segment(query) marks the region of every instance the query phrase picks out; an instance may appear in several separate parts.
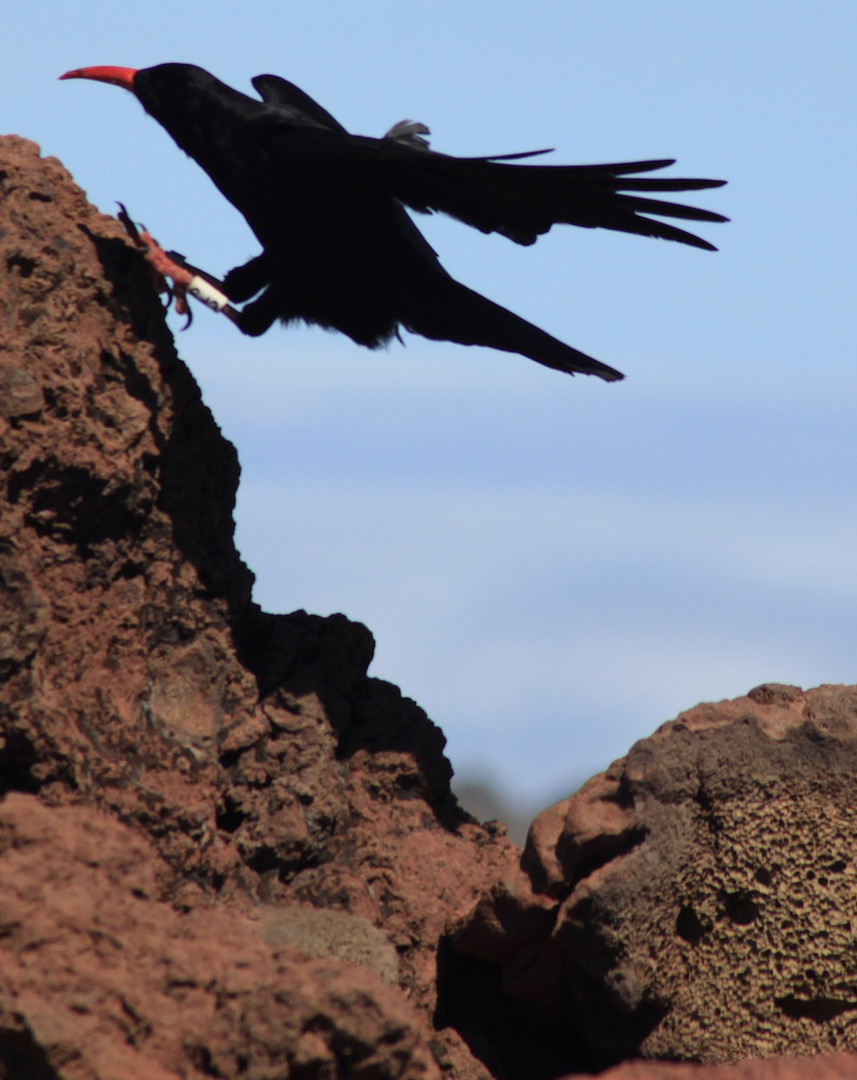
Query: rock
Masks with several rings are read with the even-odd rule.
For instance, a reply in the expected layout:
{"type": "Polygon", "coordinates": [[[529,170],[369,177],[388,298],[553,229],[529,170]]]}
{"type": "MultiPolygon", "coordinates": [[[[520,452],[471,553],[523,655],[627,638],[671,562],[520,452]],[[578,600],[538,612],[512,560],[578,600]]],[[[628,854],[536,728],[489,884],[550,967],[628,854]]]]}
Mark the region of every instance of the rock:
{"type": "MultiPolygon", "coordinates": [[[[808,1058],[780,1059],[764,1061],[749,1061],[734,1065],[703,1066],[690,1064],[674,1064],[659,1062],[634,1062],[622,1065],[599,1074],[602,1080],[851,1080],[857,1073],[857,1057],[850,1054],[835,1054],[808,1058]]],[[[564,1080],[583,1080],[579,1077],[569,1077],[564,1080]]]]}
{"type": "Polygon", "coordinates": [[[271,946],[290,944],[304,952],[331,959],[341,959],[365,968],[392,985],[398,984],[398,956],[387,934],[376,928],[367,920],[343,911],[291,906],[262,908],[262,936],[271,946]]]}
{"type": "Polygon", "coordinates": [[[598,1061],[636,1056],[708,1062],[857,1050],[857,760],[857,687],[822,687],[805,693],[794,687],[766,685],[737,700],[693,708],[634,746],[628,755],[533,824],[524,860],[538,889],[560,900],[550,941],[541,950],[557,955],[567,984],[561,1008],[579,1019],[598,1061]]]}
{"type": "MultiPolygon", "coordinates": [[[[252,576],[234,548],[232,511],[239,470],[235,449],[223,439],[190,374],[178,359],[147,269],[115,221],[96,212],[59,163],[17,137],[0,138],[0,448],[4,481],[0,493],[0,793],[28,793],[49,808],[95,807],[146,844],[158,859],[157,886],[131,905],[158,904],[153,920],[166,919],[169,903],[212,953],[220,949],[224,920],[267,919],[268,944],[254,946],[254,959],[300,945],[319,993],[338,963],[359,998],[366,968],[397,981],[396,998],[379,996],[378,1032],[407,1023],[411,1035],[463,1079],[487,1075],[452,1025],[435,1031],[438,955],[446,936],[497,880],[517,871],[519,851],[499,830],[485,830],[460,810],[450,791],[443,735],[418,706],[389,684],[366,676],[374,645],[368,629],[341,616],[263,614],[251,600],[252,576]],[[329,909],[328,926],[294,929],[307,908],[329,909]]],[[[148,1046],[155,1016],[136,1000],[131,1012],[99,989],[92,1030],[118,1025],[136,1047],[148,1046]]],[[[48,1043],[19,1026],[13,1042],[28,1064],[4,1075],[40,1075],[84,1075],[58,1063],[67,1033],[48,1043]]],[[[276,994],[265,982],[277,967],[269,957],[254,978],[259,992],[252,1030],[267,1031],[276,994]]],[[[94,1076],[125,1076],[90,1040],[72,1040],[94,1076]]],[[[146,949],[131,918],[111,956],[140,957],[146,949]]],[[[282,1054],[310,1063],[327,1034],[296,1044],[283,1034],[282,1054]]],[[[211,1048],[198,1052],[231,1077],[241,1056],[211,1048]]],[[[161,1075],[170,1059],[157,1051],[145,1076],[161,1075]]],[[[249,1015],[233,1011],[253,1055],[249,1015]]],[[[307,1066],[301,1076],[333,1076],[329,1064],[307,1066]]],[[[243,967],[227,974],[222,979],[251,979],[243,967]]],[[[252,345],[235,335],[236,353],[252,345]]],[[[177,1007],[164,1003],[165,1022],[177,1007]]]]}
{"type": "Polygon", "coordinates": [[[745,699],[689,710],[533,823],[523,860],[498,823],[482,827],[460,809],[450,790],[443,734],[397,687],[366,676],[374,645],[368,629],[344,617],[263,613],[251,600],[252,575],[234,549],[232,512],[240,468],[173,347],[147,268],[116,222],[96,213],[59,163],[11,135],[0,139],[0,906],[0,1077],[12,1080],[203,1080],[336,1080],[549,1080],[637,1055],[711,1062],[793,1056],[732,1066],[629,1061],[607,1075],[618,1080],[824,1080],[857,1074],[857,1056],[796,1057],[807,1052],[857,1049],[855,791],[857,688],[760,686],[745,699]]]}
{"type": "Polygon", "coordinates": [[[210,907],[183,914],[157,898],[172,874],[147,839],[113,818],[90,807],[47,807],[32,795],[11,793],[0,807],[0,1071],[12,1080],[87,1076],[99,1080],[223,1077],[337,1076],[439,1080],[440,1071],[423,1035],[420,1017],[399,992],[357,967],[310,958],[293,948],[270,948],[257,920],[210,907]]]}

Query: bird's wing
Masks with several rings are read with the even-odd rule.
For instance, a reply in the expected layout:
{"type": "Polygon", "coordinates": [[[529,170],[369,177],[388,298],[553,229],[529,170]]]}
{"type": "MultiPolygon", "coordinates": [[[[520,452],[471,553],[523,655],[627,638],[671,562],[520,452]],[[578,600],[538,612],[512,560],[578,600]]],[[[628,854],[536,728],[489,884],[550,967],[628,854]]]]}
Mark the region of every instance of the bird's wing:
{"type": "Polygon", "coordinates": [[[639,177],[639,173],[655,171],[675,163],[670,159],[587,166],[507,165],[501,158],[458,158],[396,146],[379,149],[371,163],[383,175],[386,187],[409,208],[421,212],[443,212],[486,233],[497,232],[521,244],[530,244],[556,224],[563,223],[592,228],[597,227],[667,239],[713,250],[713,245],[683,229],[655,218],[664,217],[695,221],[726,222],[724,215],[654,197],[663,193],[700,190],[722,186],[725,181],[700,179],[639,177]]]}
{"type": "Polygon", "coordinates": [[[714,251],[713,244],[676,225],[657,219],[663,217],[689,221],[723,222],[729,219],[718,213],[658,198],[660,194],[718,188],[726,181],[675,177],[640,177],[674,164],[672,159],[580,166],[517,164],[517,160],[549,152],[544,150],[487,157],[462,158],[436,153],[415,136],[422,133],[423,125],[397,125],[381,139],[350,134],[322,108],[291,83],[274,76],[260,76],[252,82],[275,111],[262,119],[269,153],[277,159],[322,172],[330,182],[339,175],[344,183],[359,183],[385,191],[416,212],[443,212],[485,233],[496,232],[527,246],[557,223],[608,229],[676,241],[714,251]]]}
{"type": "Polygon", "coordinates": [[[345,128],[325,109],[301,89],[289,81],[276,75],[265,74],[254,77],[251,82],[264,103],[277,109],[286,118],[297,124],[309,122],[341,133],[347,133],[345,128]]]}

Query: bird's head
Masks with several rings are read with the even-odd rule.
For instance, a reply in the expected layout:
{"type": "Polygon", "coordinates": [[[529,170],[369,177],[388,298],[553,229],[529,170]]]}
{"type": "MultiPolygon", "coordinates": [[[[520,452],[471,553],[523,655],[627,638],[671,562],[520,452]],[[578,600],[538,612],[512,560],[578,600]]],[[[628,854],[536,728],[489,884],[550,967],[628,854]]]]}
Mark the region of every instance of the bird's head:
{"type": "Polygon", "coordinates": [[[216,100],[219,90],[236,97],[244,97],[223,84],[208,72],[193,65],[177,63],[167,63],[139,69],[116,66],[94,66],[75,69],[60,76],[60,80],[85,79],[118,86],[133,93],[145,110],[163,125],[183,148],[192,153],[187,143],[185,127],[196,122],[200,113],[205,117],[213,117],[216,112],[216,100]]]}
{"type": "Polygon", "coordinates": [[[95,66],[73,69],[59,77],[64,80],[83,79],[115,85],[131,92],[146,112],[162,125],[176,143],[204,169],[223,193],[233,202],[243,193],[234,187],[235,176],[256,169],[261,156],[253,122],[272,113],[271,106],[233,89],[202,68],[190,64],[171,62],[138,69],[115,66],[95,66]]]}
{"type": "Polygon", "coordinates": [[[240,103],[253,103],[251,99],[227,86],[210,73],[197,66],[183,63],[165,63],[141,69],[115,66],[94,66],[75,69],[61,75],[60,79],[86,79],[119,86],[133,93],[149,113],[177,137],[173,127],[184,118],[201,114],[205,117],[215,116],[222,102],[235,108],[240,103]]]}

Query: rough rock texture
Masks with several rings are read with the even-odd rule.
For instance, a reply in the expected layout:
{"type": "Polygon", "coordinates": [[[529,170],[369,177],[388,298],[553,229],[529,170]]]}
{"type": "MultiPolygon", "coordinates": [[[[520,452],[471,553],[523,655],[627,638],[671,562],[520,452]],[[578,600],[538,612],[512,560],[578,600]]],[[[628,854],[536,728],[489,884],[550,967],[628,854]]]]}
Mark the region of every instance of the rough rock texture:
{"type": "MultiPolygon", "coordinates": [[[[116,222],[95,212],[56,160],[39,158],[36,146],[9,136],[0,140],[0,394],[0,792],[27,792],[54,809],[76,804],[99,808],[146,838],[159,862],[157,898],[197,914],[215,902],[238,918],[259,908],[322,908],[361,917],[351,936],[339,924],[268,927],[273,945],[300,937],[308,951],[355,961],[396,980],[437,1059],[463,1077],[486,1075],[455,1029],[455,1014],[438,991],[438,955],[446,933],[498,879],[529,886],[517,866],[519,853],[499,829],[487,830],[461,812],[451,794],[442,733],[392,685],[365,676],[374,645],[367,629],[340,616],[265,615],[250,600],[252,577],[234,550],[232,510],[239,470],[234,449],[221,437],[188,371],[177,357],[146,269],[116,222]],[[384,933],[374,942],[365,920],[384,933]]],[[[45,1075],[116,1077],[85,1039],[76,1071],[47,1049],[45,1075]]],[[[144,1023],[134,1037],[141,1052],[151,1042],[144,1023]]],[[[308,1067],[301,1076],[330,1075],[308,1067]]],[[[456,970],[452,953],[443,970],[456,970]]]]}
{"type": "Polygon", "coordinates": [[[538,889],[561,900],[557,921],[541,958],[561,969],[563,981],[552,1004],[585,1019],[583,1029],[601,1061],[634,1056],[713,1062],[857,1048],[857,688],[825,686],[805,693],[794,687],[766,684],[737,700],[695,707],[667,724],[569,799],[539,816],[532,827],[524,860],[538,889]]]}
{"type": "MultiPolygon", "coordinates": [[[[59,164],[22,140],[6,136],[0,149],[0,1080],[433,1080],[547,1080],[637,1054],[708,1061],[855,1047],[857,874],[852,853],[857,690],[761,688],[745,700],[691,710],[533,824],[523,869],[501,826],[479,827],[452,798],[441,731],[393,686],[366,676],[374,645],[367,629],[343,616],[265,615],[251,601],[252,576],[234,550],[232,512],[238,465],[176,354],[146,268],[115,222],[96,213],[59,164]]],[[[857,1055],[715,1067],[640,1062],[618,1066],[614,1080],[809,1080],[857,1076],[857,1055]]]]}
{"type": "Polygon", "coordinates": [[[0,806],[0,1052],[3,1077],[37,1080],[52,1077],[109,1077],[113,1080],[220,1077],[327,1076],[439,1079],[441,1072],[424,1038],[419,1017],[400,992],[356,967],[305,956],[289,946],[270,948],[263,930],[264,911],[251,918],[213,908],[182,912],[158,899],[172,875],[147,838],[91,807],[48,807],[32,795],[13,793],[0,806]]]}
{"type": "Polygon", "coordinates": [[[601,1080],[852,1080],[857,1074],[857,1059],[851,1054],[836,1054],[809,1058],[781,1059],[764,1061],[749,1061],[734,1065],[705,1066],[648,1062],[632,1062],[600,1074],[601,1080]]]}

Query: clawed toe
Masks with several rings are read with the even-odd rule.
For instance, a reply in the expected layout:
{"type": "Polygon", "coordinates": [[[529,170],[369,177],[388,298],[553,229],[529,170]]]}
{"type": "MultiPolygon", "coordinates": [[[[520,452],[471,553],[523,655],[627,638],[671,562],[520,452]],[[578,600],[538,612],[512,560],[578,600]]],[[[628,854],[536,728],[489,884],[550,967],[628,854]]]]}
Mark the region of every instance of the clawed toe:
{"type": "Polygon", "coordinates": [[[140,250],[151,269],[156,290],[167,295],[166,307],[174,300],[176,312],[188,318],[183,329],[188,329],[192,321],[192,313],[187,297],[191,295],[213,310],[224,313],[235,323],[239,313],[229,305],[229,300],[222,290],[218,280],[186,262],[181,255],[173,251],[166,252],[145,228],[136,225],[130,217],[125,206],[119,202],[119,219],[135,246],[140,250]]]}

